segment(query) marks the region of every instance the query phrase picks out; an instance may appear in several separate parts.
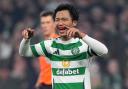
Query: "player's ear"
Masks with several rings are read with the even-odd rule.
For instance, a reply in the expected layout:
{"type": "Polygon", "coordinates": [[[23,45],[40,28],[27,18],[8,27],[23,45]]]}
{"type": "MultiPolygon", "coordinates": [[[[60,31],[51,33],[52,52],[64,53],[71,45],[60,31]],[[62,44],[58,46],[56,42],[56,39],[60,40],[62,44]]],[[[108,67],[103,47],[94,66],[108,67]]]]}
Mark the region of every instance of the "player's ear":
{"type": "Polygon", "coordinates": [[[77,21],[73,21],[73,26],[77,26],[77,21]]]}

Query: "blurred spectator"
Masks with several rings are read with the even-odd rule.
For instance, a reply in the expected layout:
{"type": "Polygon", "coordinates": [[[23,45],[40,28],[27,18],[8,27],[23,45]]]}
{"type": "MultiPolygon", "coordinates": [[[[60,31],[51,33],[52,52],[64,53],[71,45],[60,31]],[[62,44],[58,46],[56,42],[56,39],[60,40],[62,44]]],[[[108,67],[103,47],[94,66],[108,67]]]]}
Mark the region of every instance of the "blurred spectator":
{"type": "Polygon", "coordinates": [[[118,61],[117,63],[116,59],[111,59],[108,63],[107,67],[108,73],[107,71],[107,76],[105,73],[104,80],[104,89],[122,89],[122,84],[121,86],[122,82],[122,79],[120,71],[118,61]]]}
{"type": "MultiPolygon", "coordinates": [[[[26,73],[26,68],[27,66],[26,66],[26,63],[25,60],[22,59],[21,57],[19,57],[18,55],[15,55],[14,65],[12,70],[11,75],[12,78],[14,78],[16,81],[18,81],[19,84],[18,87],[20,86],[21,89],[27,89],[28,86],[28,84],[26,80],[27,79],[27,75],[26,75],[27,73],[26,73]]],[[[18,88],[18,89],[20,89],[18,88]]]]}
{"type": "Polygon", "coordinates": [[[11,76],[10,73],[9,69],[5,66],[4,66],[0,68],[0,89],[27,89],[22,87],[24,87],[24,85],[20,86],[22,85],[20,84],[25,82],[19,80],[14,77],[11,76]]]}
{"type": "MultiPolygon", "coordinates": [[[[127,77],[123,80],[125,80],[124,83],[124,89],[128,89],[128,71],[125,71],[125,76],[127,77]]],[[[127,70],[128,68],[128,67],[126,68],[127,70]]]]}
{"type": "Polygon", "coordinates": [[[91,76],[91,80],[92,84],[91,82],[92,86],[92,89],[102,89],[102,87],[101,74],[99,68],[99,64],[98,66],[97,62],[95,62],[90,66],[89,70],[90,68],[91,76]]]}
{"type": "Polygon", "coordinates": [[[8,37],[8,34],[4,33],[6,34],[3,34],[2,38],[1,36],[1,40],[0,44],[1,42],[0,47],[0,52],[1,50],[0,55],[0,59],[3,60],[7,60],[7,62],[10,58],[12,54],[12,46],[11,41],[8,37]]]}
{"type": "Polygon", "coordinates": [[[128,31],[128,5],[127,7],[128,1],[126,0],[54,0],[56,1],[50,0],[0,0],[0,89],[34,89],[36,78],[37,80],[38,70],[38,65],[37,60],[33,60],[32,58],[24,58],[20,57],[18,53],[19,43],[22,39],[21,34],[21,30],[27,27],[31,27],[34,28],[36,33],[34,38],[31,43],[36,43],[42,40],[41,35],[41,33],[39,29],[39,14],[42,10],[47,9],[54,10],[59,3],[69,3],[74,4],[77,9],[78,7],[78,9],[80,13],[80,19],[78,24],[78,28],[84,32],[85,32],[93,37],[94,37],[107,45],[109,49],[109,53],[108,55],[101,58],[102,57],[97,57],[95,60],[94,64],[92,64],[91,70],[92,88],[95,89],[128,89],[128,74],[127,70],[128,66],[128,31]],[[116,56],[116,59],[112,59],[115,58],[116,56]],[[108,60],[108,65],[107,63],[108,60]]]}

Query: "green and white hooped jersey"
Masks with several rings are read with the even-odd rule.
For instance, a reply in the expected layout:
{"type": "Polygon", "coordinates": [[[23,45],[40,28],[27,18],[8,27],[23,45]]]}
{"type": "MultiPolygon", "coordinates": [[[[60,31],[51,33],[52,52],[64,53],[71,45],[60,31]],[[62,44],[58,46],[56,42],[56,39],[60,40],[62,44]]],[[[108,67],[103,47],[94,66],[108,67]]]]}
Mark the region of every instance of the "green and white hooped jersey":
{"type": "Polygon", "coordinates": [[[90,76],[88,68],[90,61],[89,59],[93,56],[93,53],[86,43],[80,39],[76,38],[76,39],[73,38],[67,41],[63,41],[59,38],[57,38],[55,39],[43,41],[37,44],[33,45],[31,45],[31,49],[34,56],[38,56],[43,55],[47,57],[52,65],[53,84],[53,89],[91,89],[90,86],[91,88],[90,80],[90,76]]]}

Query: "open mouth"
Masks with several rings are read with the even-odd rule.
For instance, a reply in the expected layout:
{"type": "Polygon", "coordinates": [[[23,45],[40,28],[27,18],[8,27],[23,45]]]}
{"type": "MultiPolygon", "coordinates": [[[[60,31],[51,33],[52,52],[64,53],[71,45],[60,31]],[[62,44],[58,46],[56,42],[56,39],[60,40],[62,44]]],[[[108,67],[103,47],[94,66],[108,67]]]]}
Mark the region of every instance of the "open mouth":
{"type": "Polygon", "coordinates": [[[60,34],[61,33],[65,33],[66,29],[59,29],[60,34]]]}
{"type": "Polygon", "coordinates": [[[62,34],[66,32],[67,28],[66,30],[66,27],[64,27],[60,26],[60,28],[58,25],[57,29],[58,27],[59,33],[63,33],[62,34]]]}

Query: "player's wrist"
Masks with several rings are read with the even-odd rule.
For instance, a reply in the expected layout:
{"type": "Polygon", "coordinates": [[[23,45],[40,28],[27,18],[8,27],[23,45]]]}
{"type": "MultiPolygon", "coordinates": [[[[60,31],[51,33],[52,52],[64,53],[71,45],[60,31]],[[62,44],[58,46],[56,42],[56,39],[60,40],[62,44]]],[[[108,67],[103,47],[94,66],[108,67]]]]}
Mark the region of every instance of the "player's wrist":
{"type": "Polygon", "coordinates": [[[80,37],[83,38],[86,36],[86,33],[82,32],[80,32],[80,37]]]}
{"type": "Polygon", "coordinates": [[[26,41],[30,40],[30,38],[22,38],[26,41]]]}
{"type": "Polygon", "coordinates": [[[23,38],[23,42],[24,40],[26,44],[27,43],[31,40],[29,39],[23,38]]]}
{"type": "Polygon", "coordinates": [[[83,40],[86,42],[89,38],[90,37],[86,34],[82,39],[83,40]]]}

